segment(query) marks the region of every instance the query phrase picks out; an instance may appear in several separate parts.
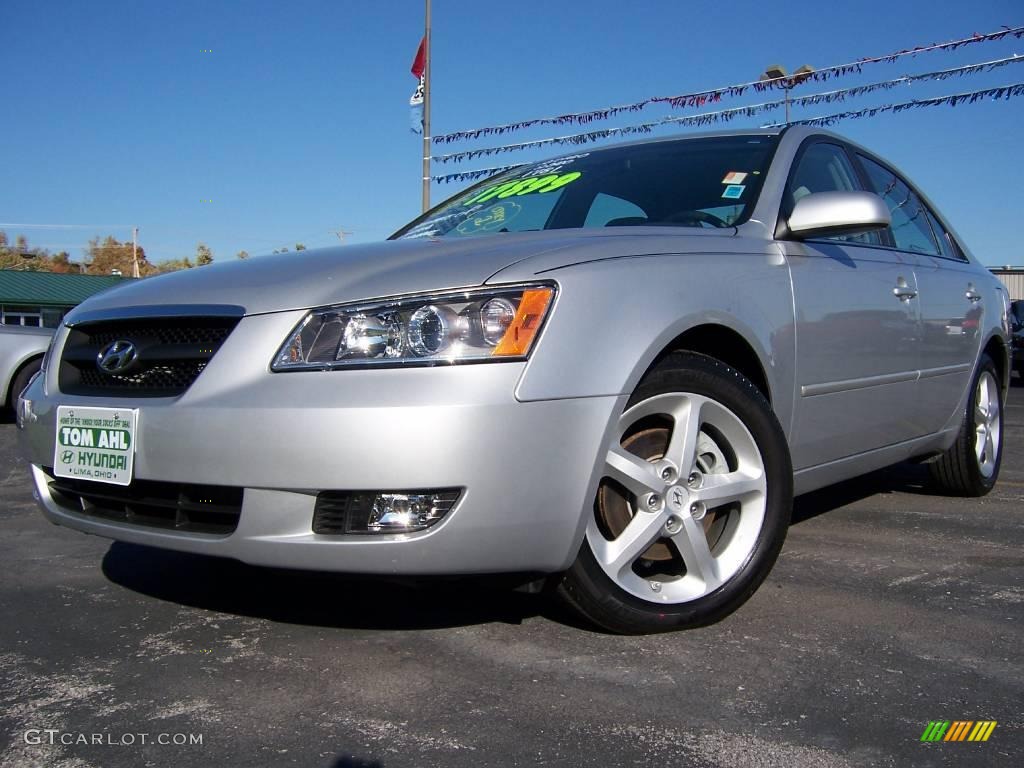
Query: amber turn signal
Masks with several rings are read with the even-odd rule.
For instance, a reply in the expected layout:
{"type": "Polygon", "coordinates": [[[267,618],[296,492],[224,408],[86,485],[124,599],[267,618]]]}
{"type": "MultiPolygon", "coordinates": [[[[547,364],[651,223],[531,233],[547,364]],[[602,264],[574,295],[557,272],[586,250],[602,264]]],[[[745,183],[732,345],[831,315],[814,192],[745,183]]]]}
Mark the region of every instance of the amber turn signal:
{"type": "Polygon", "coordinates": [[[525,356],[529,351],[533,341],[541,326],[548,310],[554,292],[552,288],[543,287],[525,290],[514,319],[501,340],[495,348],[493,356],[525,356]]]}

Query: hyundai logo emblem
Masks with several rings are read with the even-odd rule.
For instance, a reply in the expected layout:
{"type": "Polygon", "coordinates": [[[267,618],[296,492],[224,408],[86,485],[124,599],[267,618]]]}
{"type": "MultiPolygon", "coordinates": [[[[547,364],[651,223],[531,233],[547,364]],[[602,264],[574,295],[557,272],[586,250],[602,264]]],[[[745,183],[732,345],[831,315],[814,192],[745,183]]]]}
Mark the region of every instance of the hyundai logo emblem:
{"type": "Polygon", "coordinates": [[[134,344],[126,340],[117,340],[103,347],[97,356],[97,366],[103,373],[114,374],[122,373],[133,365],[139,356],[134,344]]]}

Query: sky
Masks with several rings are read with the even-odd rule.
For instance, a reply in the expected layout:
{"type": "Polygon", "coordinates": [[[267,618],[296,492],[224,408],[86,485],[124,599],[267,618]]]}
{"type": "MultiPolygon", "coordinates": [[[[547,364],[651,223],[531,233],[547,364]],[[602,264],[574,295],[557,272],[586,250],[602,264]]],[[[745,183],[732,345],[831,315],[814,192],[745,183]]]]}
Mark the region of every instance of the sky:
{"type": "MultiPolygon", "coordinates": [[[[151,262],[193,255],[202,240],[220,261],[244,250],[254,255],[302,242],[311,248],[339,243],[334,231],[347,230],[346,245],[383,239],[420,212],[422,141],[410,131],[408,100],[416,85],[409,69],[423,30],[423,0],[113,1],[0,0],[0,65],[6,109],[0,125],[0,229],[79,260],[89,237],[109,235],[130,240],[133,225],[151,262]]],[[[934,0],[839,3],[679,0],[522,0],[506,3],[433,0],[433,133],[439,134],[753,81],[769,64],[821,67],[1024,24],[1024,5],[1018,0],[936,4],[934,0]]],[[[1024,264],[1024,96],[1013,100],[917,110],[836,124],[835,130],[895,163],[934,201],[980,259],[989,265],[1024,264]]],[[[802,85],[793,96],[1024,54],[1024,39],[1013,38],[866,67],[862,75],[802,85]]],[[[793,110],[794,120],[868,106],[1024,82],[1024,63],[969,77],[901,87],[843,103],[793,110]]],[[[575,133],[589,127],[549,126],[440,148],[440,153],[575,133]]],[[[551,147],[436,167],[442,173],[541,159],[572,148],[551,147]]],[[[700,112],[656,106],[592,125],[596,129],[700,112]]],[[[730,127],[754,127],[782,117],[777,113],[731,121],[730,127]]],[[[432,200],[437,203],[467,184],[433,185],[432,200]]],[[[755,93],[712,108],[721,108],[766,100],[755,93]]],[[[700,130],[679,127],[656,130],[654,137],[700,130]]]]}

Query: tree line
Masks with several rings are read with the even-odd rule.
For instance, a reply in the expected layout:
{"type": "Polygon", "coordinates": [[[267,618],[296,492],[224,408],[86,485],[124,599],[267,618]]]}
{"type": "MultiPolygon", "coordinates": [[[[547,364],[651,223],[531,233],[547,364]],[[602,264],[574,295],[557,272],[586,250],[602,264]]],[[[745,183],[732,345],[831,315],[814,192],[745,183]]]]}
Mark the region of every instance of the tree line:
{"type": "MultiPolygon", "coordinates": [[[[98,236],[88,241],[83,259],[79,262],[72,261],[67,251],[51,252],[45,248],[31,247],[26,236],[18,235],[12,245],[5,230],[0,230],[0,269],[62,273],[80,273],[98,275],[120,274],[126,276],[133,276],[133,247],[131,241],[121,241],[109,235],[102,239],[98,236]]],[[[152,262],[147,258],[144,247],[140,245],[136,249],[140,277],[144,277],[204,266],[214,262],[213,250],[200,241],[193,256],[152,262]]],[[[236,253],[236,258],[245,259],[250,255],[244,250],[236,253]]],[[[296,243],[295,251],[305,250],[303,243],[296,243]]],[[[286,248],[273,251],[279,253],[288,252],[286,248]]]]}

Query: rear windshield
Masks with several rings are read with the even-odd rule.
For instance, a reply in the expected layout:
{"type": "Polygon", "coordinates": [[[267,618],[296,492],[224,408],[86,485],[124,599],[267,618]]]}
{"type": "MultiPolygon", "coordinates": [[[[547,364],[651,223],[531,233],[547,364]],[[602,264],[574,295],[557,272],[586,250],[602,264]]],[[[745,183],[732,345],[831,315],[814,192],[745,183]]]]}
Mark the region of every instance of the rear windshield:
{"type": "Polygon", "coordinates": [[[455,196],[402,229],[392,237],[406,239],[425,237],[470,237],[507,232],[576,228],[650,226],[719,228],[734,226],[750,217],[778,137],[753,135],[673,140],[579,153],[520,167],[491,178],[455,196]]]}

